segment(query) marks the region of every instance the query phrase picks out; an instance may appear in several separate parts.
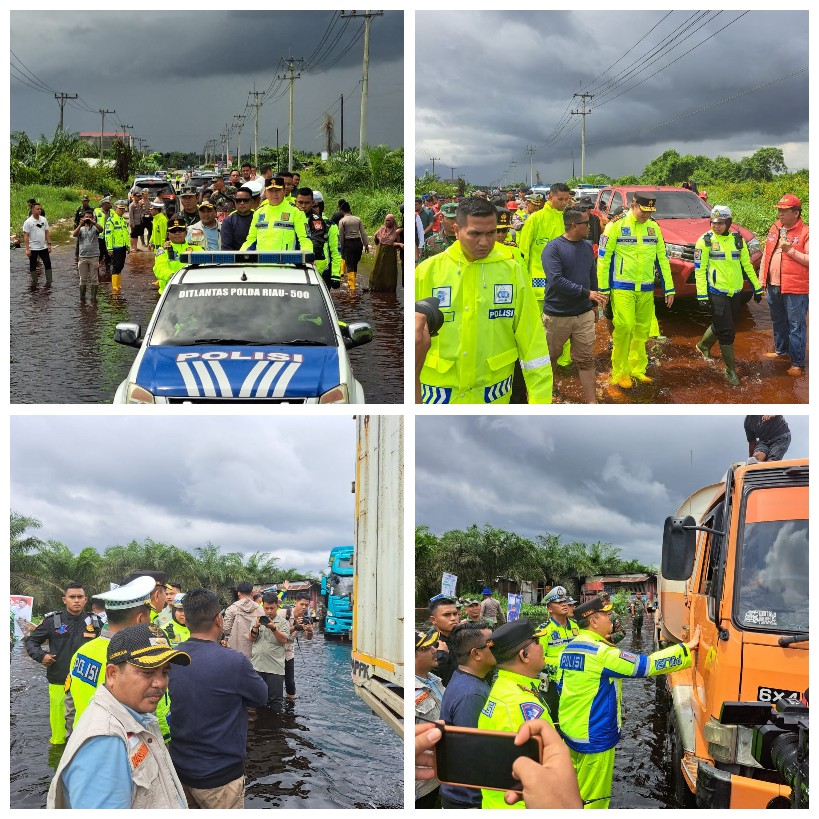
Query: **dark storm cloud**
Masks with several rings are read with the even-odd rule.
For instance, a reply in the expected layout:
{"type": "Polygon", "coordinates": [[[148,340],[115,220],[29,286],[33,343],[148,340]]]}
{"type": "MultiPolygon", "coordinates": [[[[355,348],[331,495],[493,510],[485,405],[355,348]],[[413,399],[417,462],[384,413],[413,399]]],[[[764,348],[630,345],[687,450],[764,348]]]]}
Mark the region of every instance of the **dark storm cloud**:
{"type": "Polygon", "coordinates": [[[349,419],[167,418],[90,417],[29,417],[12,419],[12,471],[11,502],[13,510],[42,521],[39,537],[61,541],[77,552],[86,545],[102,550],[108,546],[151,537],[189,550],[212,542],[224,551],[274,552],[281,566],[320,572],[332,545],[353,542],[354,500],[348,489],[355,471],[355,426],[349,419]]]}
{"type": "Polygon", "coordinates": [[[527,145],[543,145],[564,116],[576,127],[534,156],[544,182],[569,175],[573,151],[577,174],[580,169],[580,116],[567,113],[580,110],[581,101],[571,95],[585,90],[595,94],[586,124],[586,172],[601,172],[616,176],[639,171],[668,147],[687,153],[737,156],[767,145],[784,147],[787,161],[807,166],[808,110],[808,72],[689,117],[679,117],[795,71],[808,65],[807,12],[755,12],[725,11],[711,21],[679,37],[677,50],[669,43],[651,57],[651,47],[681,28],[687,19],[700,12],[676,11],[649,34],[666,12],[564,12],[550,11],[459,14],[420,13],[417,22],[417,54],[434,54],[447,69],[446,82],[430,87],[424,61],[417,62],[416,168],[419,174],[430,164],[424,155],[434,155],[475,181],[496,179],[513,159],[517,160],[516,178],[528,177],[527,145]],[[774,47],[770,31],[789,31],[787,48],[774,47]],[[651,62],[647,73],[628,74],[643,57],[651,62]],[[616,80],[624,83],[615,91],[611,84],[616,80]],[[640,82],[623,96],[613,96],[640,82]],[[692,47],[710,37],[700,48],[692,47]]]}
{"type": "MultiPolygon", "coordinates": [[[[530,538],[547,533],[561,535],[564,541],[610,542],[622,549],[621,557],[659,563],[663,523],[693,491],[721,480],[730,462],[747,458],[747,444],[743,430],[744,416],[614,416],[600,417],[464,416],[455,418],[419,417],[416,422],[416,524],[427,524],[434,533],[488,523],[530,538]]],[[[788,457],[808,457],[807,416],[786,416],[793,435],[788,457]]]]}
{"type": "MultiPolygon", "coordinates": [[[[38,78],[58,92],[77,93],[94,109],[116,110],[116,116],[106,118],[106,132],[114,121],[133,125],[133,133],[147,140],[155,150],[200,150],[207,139],[217,138],[235,114],[243,114],[251,90],[265,91],[281,69],[280,60],[289,56],[321,63],[305,71],[295,84],[295,145],[302,150],[320,150],[317,133],[324,112],[338,103],[341,94],[345,94],[345,145],[357,144],[363,42],[352,38],[364,21],[351,18],[339,40],[343,20],[324,38],[335,12],[253,11],[140,12],[95,10],[91,12],[12,12],[11,21],[12,51],[38,78]]],[[[388,11],[373,21],[371,31],[368,119],[368,142],[402,145],[403,14],[388,11]]],[[[52,94],[35,92],[18,81],[12,71],[11,128],[34,135],[53,133],[60,112],[52,94]]],[[[281,101],[269,101],[260,112],[260,140],[275,145],[275,128],[279,127],[281,144],[287,140],[288,96],[285,86],[281,101]]],[[[65,108],[67,129],[81,131],[99,131],[100,114],[80,110],[70,101],[65,108]]],[[[245,152],[253,137],[250,116],[243,130],[245,152]]]]}

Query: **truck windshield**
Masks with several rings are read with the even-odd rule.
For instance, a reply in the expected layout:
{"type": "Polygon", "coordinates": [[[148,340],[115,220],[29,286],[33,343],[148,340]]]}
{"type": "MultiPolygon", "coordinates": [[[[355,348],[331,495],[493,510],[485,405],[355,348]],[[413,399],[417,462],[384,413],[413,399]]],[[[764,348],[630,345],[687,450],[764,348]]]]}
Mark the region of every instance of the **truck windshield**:
{"type": "MultiPolygon", "coordinates": [[[[740,558],[738,602],[736,620],[739,626],[745,629],[779,632],[788,631],[806,631],[808,627],[809,582],[808,573],[808,519],[795,519],[801,512],[791,515],[791,519],[773,520],[759,518],[780,516],[766,513],[777,508],[781,512],[799,505],[792,502],[792,495],[783,505],[783,489],[762,489],[751,492],[746,500],[746,514],[740,558]]],[[[804,487],[804,514],[807,515],[807,487],[804,487]]]]}
{"type": "Polygon", "coordinates": [[[339,580],[332,585],[332,594],[335,596],[351,596],[353,589],[353,577],[344,577],[337,579],[339,580]]]}

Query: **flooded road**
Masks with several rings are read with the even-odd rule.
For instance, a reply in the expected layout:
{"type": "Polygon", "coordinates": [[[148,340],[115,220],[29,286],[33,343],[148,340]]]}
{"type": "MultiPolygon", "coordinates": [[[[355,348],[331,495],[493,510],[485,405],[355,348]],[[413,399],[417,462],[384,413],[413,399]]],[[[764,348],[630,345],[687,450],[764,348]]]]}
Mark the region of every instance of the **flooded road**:
{"type": "MultiPolygon", "coordinates": [[[[138,350],[113,342],[115,324],[126,321],[148,324],[159,296],[152,285],[153,254],[146,251],[128,254],[120,296],[112,297],[109,284],[101,284],[96,306],[80,304],[73,241],[56,246],[51,255],[54,281],[52,288],[44,288],[42,271],[38,290],[31,291],[27,257],[22,250],[11,250],[10,335],[10,399],[12,403],[111,403],[117,387],[128,372],[138,350]]],[[[366,289],[370,261],[363,259],[353,291],[344,281],[340,290],[332,291],[333,301],[341,321],[367,321],[373,328],[373,342],[348,352],[355,376],[363,386],[367,403],[399,403],[403,401],[403,287],[395,293],[370,293],[366,289]]]]}
{"type": "MultiPolygon", "coordinates": [[[[365,707],[353,691],[350,675],[350,643],[327,642],[318,634],[313,641],[301,640],[295,656],[298,699],[280,716],[259,710],[249,726],[245,808],[401,808],[403,804],[403,756],[401,740],[365,707]]],[[[49,746],[48,691],[43,667],[31,660],[19,642],[11,653],[11,769],[10,804],[12,808],[45,808],[47,791],[63,749],[49,746]]]]}
{"type": "MultiPolygon", "coordinates": [[[[665,341],[649,340],[647,347],[649,362],[647,374],[655,380],[652,384],[637,384],[628,390],[607,386],[611,365],[611,339],[608,321],[597,323],[595,349],[598,400],[602,403],[715,404],[737,404],[808,403],[808,369],[799,379],[786,376],[787,364],[765,358],[763,353],[774,350],[772,324],[765,299],[759,305],[752,301],[741,311],[736,328],[735,354],[737,372],[742,382],[739,388],[727,386],[718,344],[712,351],[714,363],[706,363],[694,347],[710,323],[710,314],[699,309],[694,299],[675,302],[671,310],[658,303],[657,316],[665,341]]],[[[558,368],[555,385],[556,403],[582,403],[582,394],[576,368],[558,368]]]]}

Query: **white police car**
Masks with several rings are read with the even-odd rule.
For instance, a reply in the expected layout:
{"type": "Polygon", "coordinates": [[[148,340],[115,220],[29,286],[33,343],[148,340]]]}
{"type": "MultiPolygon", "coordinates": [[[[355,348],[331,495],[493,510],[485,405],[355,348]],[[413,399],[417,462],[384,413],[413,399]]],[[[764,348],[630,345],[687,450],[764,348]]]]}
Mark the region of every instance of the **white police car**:
{"type": "Polygon", "coordinates": [[[371,325],[361,322],[340,326],[328,290],[312,264],[313,254],[300,251],[264,252],[206,251],[179,255],[185,266],[171,277],[144,332],[138,323],[118,323],[114,341],[140,349],[126,378],[118,387],[113,403],[321,403],[364,403],[363,389],[353,376],[346,350],[372,341],[371,325]]]}

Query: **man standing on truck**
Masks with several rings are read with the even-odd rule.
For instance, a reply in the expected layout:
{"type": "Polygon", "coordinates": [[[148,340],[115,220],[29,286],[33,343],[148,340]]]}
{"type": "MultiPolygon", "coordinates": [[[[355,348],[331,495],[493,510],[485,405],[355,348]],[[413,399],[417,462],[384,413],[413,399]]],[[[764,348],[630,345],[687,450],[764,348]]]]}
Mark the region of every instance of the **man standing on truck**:
{"type": "Polygon", "coordinates": [[[605,639],[611,631],[611,605],[598,596],[576,607],[575,612],[580,630],[579,635],[563,652],[560,665],[563,672],[559,712],[559,730],[569,748],[577,774],[581,797],[586,808],[608,808],[611,797],[615,751],[620,738],[621,722],[621,678],[653,676],[686,669],[692,665],[691,651],[699,644],[699,627],[689,643],[672,646],[647,656],[621,651],[605,639]]]}
{"type": "Polygon", "coordinates": [[[634,380],[649,384],[653,379],[646,375],[647,360],[646,345],[654,313],[655,266],[659,266],[663,282],[666,305],[672,307],[675,291],[661,228],[650,216],[656,211],[656,196],[651,192],[642,191],[634,194],[630,211],[620,219],[608,223],[600,240],[597,266],[598,292],[610,296],[613,324],[612,338],[613,344],[610,383],[624,389],[632,388],[634,380]]]}
{"type": "Polygon", "coordinates": [[[789,428],[783,416],[773,415],[747,415],[744,422],[744,427],[749,446],[749,463],[777,460],[783,460],[791,441],[791,436],[789,428]]]}
{"type": "Polygon", "coordinates": [[[719,341],[727,382],[732,386],[740,386],[740,380],[735,369],[734,351],[735,323],[743,303],[742,294],[745,274],[754,289],[754,299],[758,304],[762,298],[762,289],[751,262],[747,244],[739,233],[731,231],[732,214],[728,206],[718,205],[712,209],[710,224],[712,229],[699,238],[695,246],[695,272],[698,303],[710,310],[712,323],[696,346],[705,360],[712,361],[711,350],[715,342],[719,341]]]}

